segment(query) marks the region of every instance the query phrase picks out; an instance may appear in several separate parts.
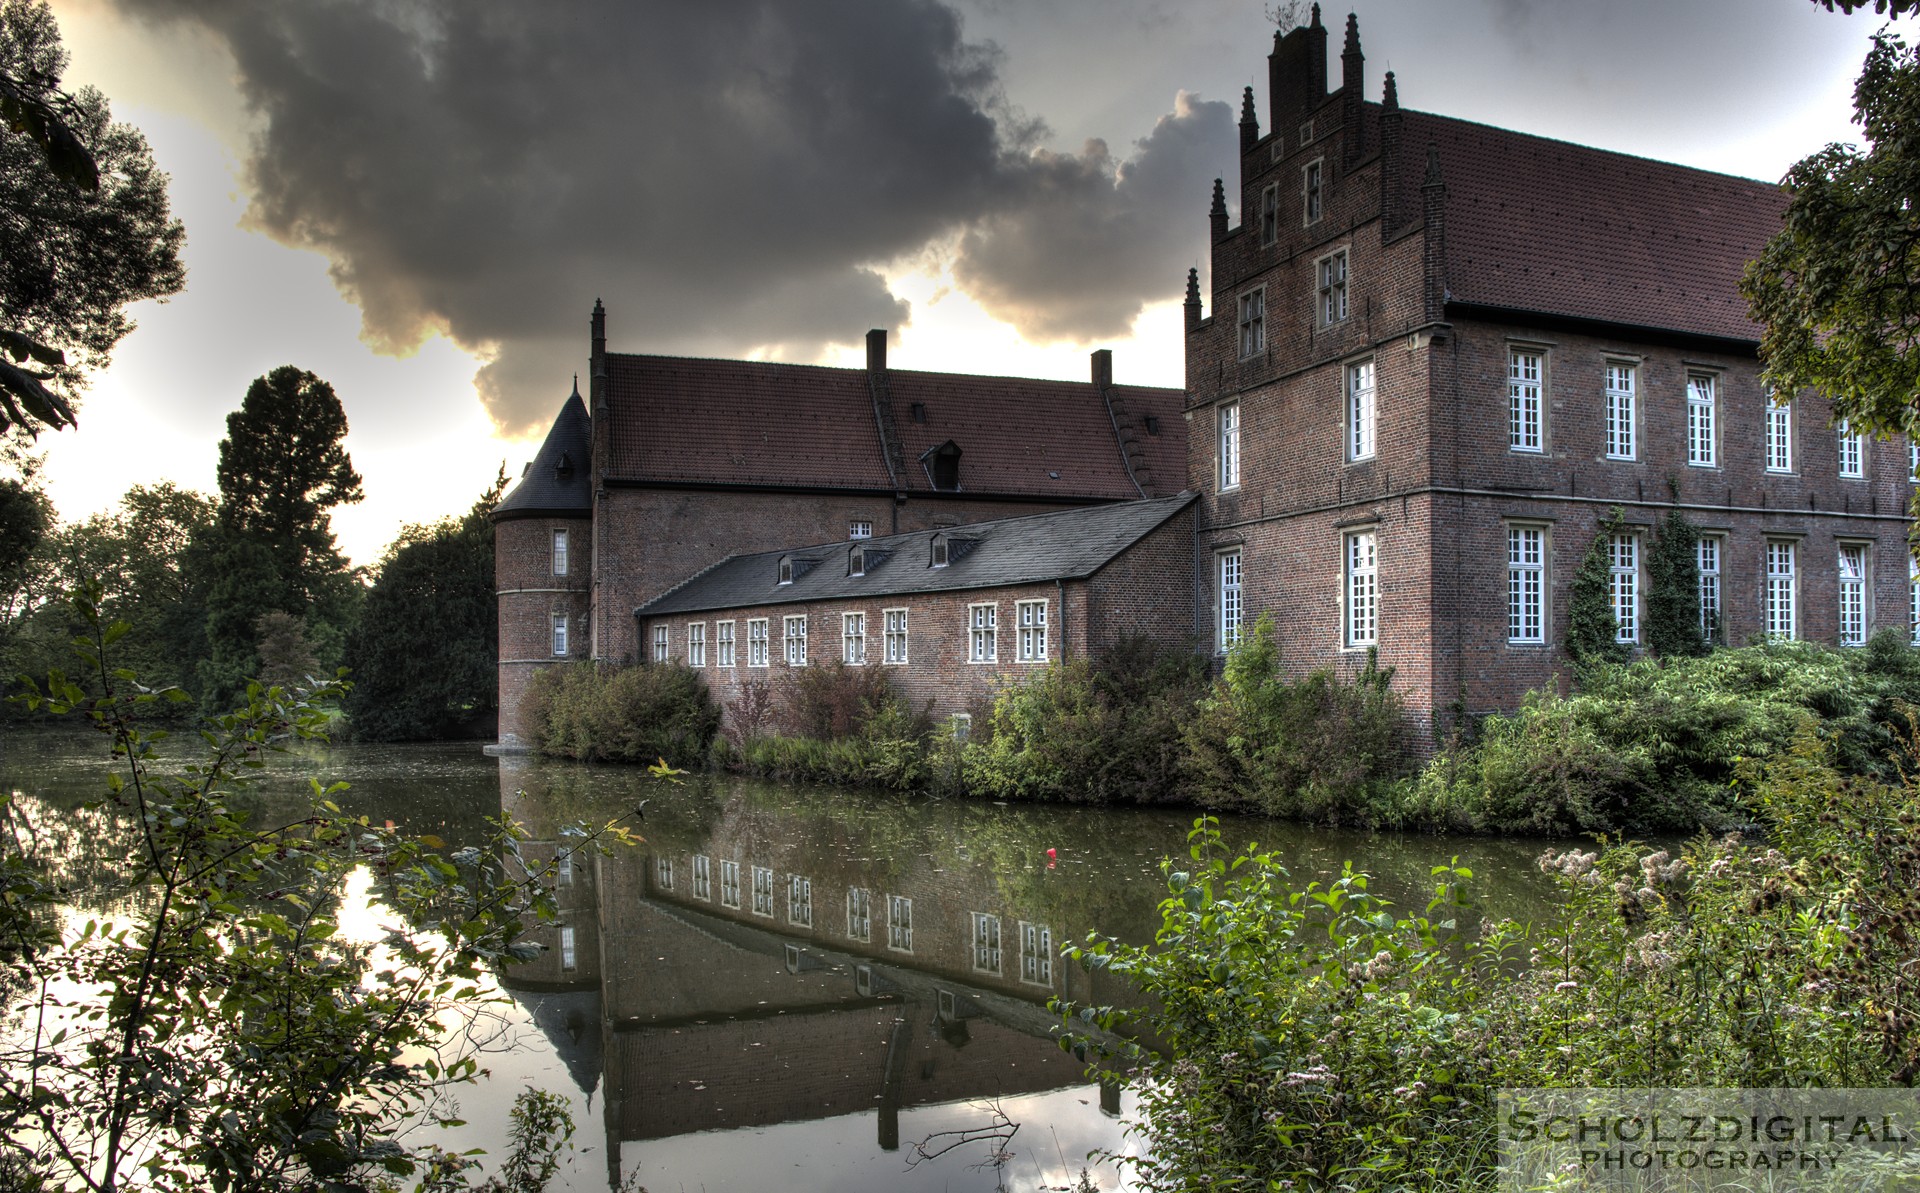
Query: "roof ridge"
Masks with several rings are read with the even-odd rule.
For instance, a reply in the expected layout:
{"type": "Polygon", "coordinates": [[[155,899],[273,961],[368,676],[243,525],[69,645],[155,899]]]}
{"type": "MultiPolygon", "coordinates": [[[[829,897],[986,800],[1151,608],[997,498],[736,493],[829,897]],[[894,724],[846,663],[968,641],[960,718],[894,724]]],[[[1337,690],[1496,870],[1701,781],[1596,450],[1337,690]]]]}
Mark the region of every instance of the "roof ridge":
{"type": "MultiPolygon", "coordinates": [[[[745,368],[763,367],[813,371],[864,377],[868,370],[862,366],[847,366],[788,361],[777,361],[636,352],[608,352],[609,360],[649,360],[737,366],[745,368]]],[[[1066,378],[1055,378],[894,367],[890,364],[887,372],[892,376],[964,379],[974,381],[1001,381],[1013,383],[1093,388],[1089,381],[1066,378]]],[[[1155,386],[1116,382],[1114,387],[1170,393],[1184,392],[1180,386],[1155,386]]]]}
{"type": "Polygon", "coordinates": [[[1501,126],[1451,115],[1414,109],[1401,109],[1405,115],[1497,133],[1507,136],[1556,145],[1621,159],[1696,173],[1768,189],[1780,189],[1780,183],[1763,180],[1649,156],[1501,126]]]}

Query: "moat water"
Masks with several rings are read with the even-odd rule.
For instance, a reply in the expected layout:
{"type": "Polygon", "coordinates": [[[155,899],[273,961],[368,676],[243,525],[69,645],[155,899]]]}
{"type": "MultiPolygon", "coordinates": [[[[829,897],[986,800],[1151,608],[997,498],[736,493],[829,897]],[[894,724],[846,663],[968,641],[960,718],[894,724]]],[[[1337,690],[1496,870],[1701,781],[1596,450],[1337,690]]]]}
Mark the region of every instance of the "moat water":
{"type": "MultiPolygon", "coordinates": [[[[1089,1160],[1089,1152],[1129,1153],[1130,1093],[1091,1084],[1055,1039],[1048,999],[1128,1003],[1129,992],[1060,958],[1059,948],[1096,932],[1140,943],[1152,939],[1165,890],[1159,860],[1185,856],[1193,813],[1179,809],[1099,809],[900,797],[717,777],[665,786],[638,769],[484,757],[475,744],[316,748],[273,760],[259,789],[265,815],[303,798],[309,777],[350,782],[344,808],[458,845],[483,838],[486,819],[506,814],[528,826],[534,859],[566,851],[565,825],[627,816],[645,799],[641,847],[604,858],[573,857],[561,871],[561,919],[541,929],[544,957],[500,975],[504,1003],[485,1061],[491,1076],[458,1096],[467,1126],[446,1133],[445,1146],[500,1148],[513,1095],[531,1085],[569,1097],[577,1132],[555,1190],[710,1191],[1065,1190],[1085,1171],[1099,1189],[1127,1188],[1114,1163],[1089,1160]],[[997,1120],[1018,1125],[1010,1140],[980,1138],[914,1164],[917,1143],[934,1151],[997,1120]]],[[[1534,863],[1545,842],[1339,832],[1233,817],[1222,828],[1232,846],[1254,841],[1283,855],[1297,883],[1335,874],[1349,858],[1401,905],[1424,904],[1431,866],[1457,856],[1476,872],[1477,896],[1491,915],[1529,916],[1547,889],[1534,863]]],[[[81,886],[116,869],[129,851],[112,818],[77,811],[102,793],[110,761],[101,742],[82,736],[12,734],[0,747],[0,779],[40,823],[57,826],[68,877],[81,886]]]]}

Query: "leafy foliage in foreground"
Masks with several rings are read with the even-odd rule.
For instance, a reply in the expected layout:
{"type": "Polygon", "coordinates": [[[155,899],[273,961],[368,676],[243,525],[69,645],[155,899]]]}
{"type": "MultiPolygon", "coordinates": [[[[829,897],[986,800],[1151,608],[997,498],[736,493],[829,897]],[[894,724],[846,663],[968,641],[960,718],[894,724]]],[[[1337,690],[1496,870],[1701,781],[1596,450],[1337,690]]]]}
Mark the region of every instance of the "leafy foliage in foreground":
{"type": "Polygon", "coordinates": [[[1471,873],[1456,862],[1434,867],[1435,894],[1422,910],[1391,907],[1350,864],[1333,882],[1296,885],[1275,856],[1254,848],[1229,856],[1213,821],[1196,822],[1186,866],[1164,863],[1169,893],[1154,944],[1139,947],[1096,936],[1069,952],[1089,969],[1110,971],[1144,995],[1148,1011],[1062,1004],[1070,1047],[1091,1058],[1104,1077],[1132,1082],[1140,1098],[1136,1176],[1152,1190],[1441,1190],[1493,1186],[1494,1096],[1500,1087],[1855,1087],[1914,1084],[1920,1076],[1920,996],[1910,980],[1920,943],[1908,926],[1920,917],[1920,785],[1841,774],[1828,747],[1808,731],[1772,762],[1744,771],[1771,832],[1770,845],[1702,836],[1675,852],[1607,842],[1539,860],[1559,886],[1555,913],[1534,926],[1478,921],[1470,906],[1471,873]],[[1095,1027],[1161,1041],[1162,1050],[1114,1043],[1095,1027]]]}
{"type": "MultiPolygon", "coordinates": [[[[128,627],[100,620],[98,590],[76,596],[72,618],[88,630],[76,643],[93,690],[56,673],[28,699],[87,721],[106,737],[118,762],[108,796],[137,829],[131,887],[113,905],[128,909],[112,920],[75,923],[56,914],[57,891],[17,808],[0,806],[0,944],[10,963],[4,997],[10,1030],[0,1048],[0,1151],[26,1157],[46,1188],[108,1190],[125,1187],[242,1189],[351,1188],[417,1174],[438,1190],[465,1186],[473,1162],[407,1141],[404,1128],[432,1111],[442,1090],[476,1076],[477,1061],[445,1027],[482,1002],[489,968],[538,954],[520,935],[531,922],[553,916],[549,876],[518,864],[518,830],[501,822],[492,841],[442,856],[443,844],[347,817],[316,782],[306,814],[279,826],[253,824],[241,794],[269,751],[321,735],[336,687],[305,693],[250,685],[243,707],[204,726],[205,755],[171,775],[156,763],[161,734],[143,727],[154,707],[188,699],[176,689],[147,689],[107,659],[128,627]],[[354,882],[372,883],[397,916],[372,938],[349,935],[340,919],[354,882]]],[[[533,1180],[561,1126],[538,1100],[524,1101],[515,1120],[525,1127],[507,1170],[533,1180]]],[[[632,839],[611,825],[582,834],[578,848],[606,848],[632,839]]]]}

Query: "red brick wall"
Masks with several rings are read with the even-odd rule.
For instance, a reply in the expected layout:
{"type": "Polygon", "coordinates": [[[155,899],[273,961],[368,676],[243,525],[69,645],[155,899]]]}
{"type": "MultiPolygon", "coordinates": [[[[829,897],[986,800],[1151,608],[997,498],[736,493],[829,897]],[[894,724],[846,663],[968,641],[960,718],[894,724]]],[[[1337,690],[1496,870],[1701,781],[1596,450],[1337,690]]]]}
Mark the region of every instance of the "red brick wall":
{"type": "Polygon", "coordinates": [[[495,525],[496,587],[499,612],[499,739],[507,745],[526,745],[531,738],[521,715],[522,696],[533,674],[553,660],[553,616],[568,616],[568,658],[585,658],[588,654],[592,564],[591,525],[587,518],[526,518],[501,521],[495,525]],[[564,529],[568,532],[567,575],[553,575],[553,532],[564,529]]]}

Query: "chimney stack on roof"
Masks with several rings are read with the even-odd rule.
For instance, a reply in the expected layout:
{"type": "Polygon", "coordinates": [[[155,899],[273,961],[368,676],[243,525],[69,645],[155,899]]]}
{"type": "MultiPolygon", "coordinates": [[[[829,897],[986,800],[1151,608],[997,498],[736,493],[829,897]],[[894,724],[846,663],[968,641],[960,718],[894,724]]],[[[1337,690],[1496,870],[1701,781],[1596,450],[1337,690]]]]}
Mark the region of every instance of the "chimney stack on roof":
{"type": "Polygon", "coordinates": [[[1364,81],[1364,57],[1361,47],[1356,14],[1349,13],[1342,59],[1342,116],[1344,139],[1343,160],[1349,170],[1365,156],[1364,81]]]}
{"type": "Polygon", "coordinates": [[[1113,386],[1112,359],[1112,351],[1108,349],[1101,349],[1091,352],[1091,383],[1098,389],[1105,390],[1113,386]]]}
{"type": "Polygon", "coordinates": [[[1312,6],[1310,23],[1283,34],[1276,29],[1274,47],[1269,57],[1269,98],[1272,116],[1271,127],[1277,133],[1287,128],[1290,122],[1303,122],[1326,96],[1326,31],[1321,23],[1319,5],[1312,6]]]}
{"type": "Polygon", "coordinates": [[[869,330],[866,337],[867,369],[869,373],[884,373],[887,368],[887,353],[888,333],[887,329],[876,328],[869,330]]]}

